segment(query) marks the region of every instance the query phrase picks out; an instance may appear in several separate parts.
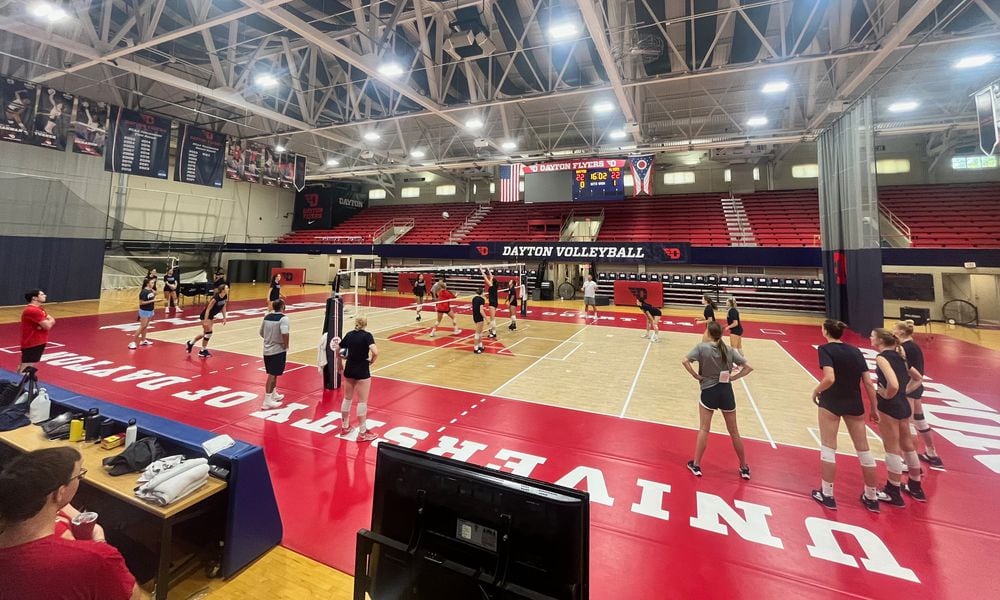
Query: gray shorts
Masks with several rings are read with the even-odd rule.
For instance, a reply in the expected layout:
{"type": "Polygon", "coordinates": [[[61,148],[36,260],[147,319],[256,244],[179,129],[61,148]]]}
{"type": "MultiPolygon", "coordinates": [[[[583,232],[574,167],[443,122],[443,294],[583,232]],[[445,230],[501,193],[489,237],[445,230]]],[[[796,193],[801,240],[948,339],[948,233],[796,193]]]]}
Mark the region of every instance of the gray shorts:
{"type": "Polygon", "coordinates": [[[594,306],[596,309],[596,297],[584,297],[584,299],[585,307],[590,306],[594,306]]]}

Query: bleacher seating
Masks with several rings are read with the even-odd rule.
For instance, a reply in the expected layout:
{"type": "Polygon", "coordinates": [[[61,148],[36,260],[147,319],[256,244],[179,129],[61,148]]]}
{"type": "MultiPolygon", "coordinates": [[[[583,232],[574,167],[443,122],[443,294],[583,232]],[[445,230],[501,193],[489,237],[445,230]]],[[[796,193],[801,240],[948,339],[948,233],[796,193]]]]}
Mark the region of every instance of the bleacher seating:
{"type": "Polygon", "coordinates": [[[339,244],[353,243],[370,244],[374,233],[393,219],[401,220],[414,219],[414,227],[394,243],[404,244],[438,244],[446,242],[451,231],[463,223],[468,216],[474,211],[477,205],[470,203],[443,203],[437,204],[375,206],[367,208],[338,226],[328,230],[303,230],[291,232],[277,239],[275,243],[306,244],[339,244]],[[442,212],[449,212],[450,219],[442,219],[442,212]]]}
{"type": "Polygon", "coordinates": [[[896,186],[879,188],[879,201],[911,229],[912,248],[924,248],[962,247],[967,248],[1000,248],[1000,214],[997,210],[1000,205],[1000,184],[994,183],[923,186],[896,186]]]}
{"type": "Polygon", "coordinates": [[[799,190],[767,191],[741,195],[741,200],[757,245],[761,247],[819,247],[820,223],[818,193],[817,189],[801,189],[799,190]]]}
{"type": "Polygon", "coordinates": [[[579,207],[567,202],[524,204],[520,203],[500,204],[493,204],[488,215],[463,238],[468,241],[487,241],[491,240],[502,241],[559,241],[561,226],[547,227],[543,223],[558,221],[561,225],[572,210],[579,207]],[[532,222],[536,223],[533,227],[532,222]]]}
{"type": "Polygon", "coordinates": [[[696,194],[698,195],[668,196],[626,200],[614,203],[605,203],[605,219],[598,236],[598,241],[630,242],[661,241],[688,242],[696,246],[730,246],[730,238],[726,227],[725,218],[719,194],[696,194]]]}

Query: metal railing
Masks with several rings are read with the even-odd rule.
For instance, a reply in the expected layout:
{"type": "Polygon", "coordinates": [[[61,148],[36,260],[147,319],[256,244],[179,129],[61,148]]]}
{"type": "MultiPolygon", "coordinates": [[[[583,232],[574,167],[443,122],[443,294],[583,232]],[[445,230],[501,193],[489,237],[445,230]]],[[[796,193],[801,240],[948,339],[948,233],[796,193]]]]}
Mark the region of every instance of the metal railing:
{"type": "Polygon", "coordinates": [[[879,204],[879,213],[888,220],[890,224],[898,230],[906,240],[908,243],[912,244],[912,233],[910,227],[889,209],[883,205],[879,204]]]}
{"type": "Polygon", "coordinates": [[[381,226],[371,234],[372,243],[382,243],[388,236],[385,234],[395,235],[396,229],[398,227],[404,227],[408,228],[407,231],[415,226],[415,220],[411,218],[409,219],[392,219],[381,226]]]}
{"type": "Polygon", "coordinates": [[[465,233],[459,234],[458,232],[468,226],[472,221],[478,217],[485,216],[491,209],[489,205],[480,205],[471,213],[470,213],[462,223],[451,230],[447,239],[447,243],[454,244],[472,229],[472,226],[465,233]]]}
{"type": "Polygon", "coordinates": [[[587,241],[591,241],[597,237],[605,217],[605,209],[603,207],[598,211],[591,209],[573,209],[564,221],[560,235],[560,240],[567,241],[572,241],[575,239],[588,238],[587,241]],[[577,235],[569,230],[577,223],[588,220],[598,223],[597,231],[589,232],[585,235],[577,235]]]}

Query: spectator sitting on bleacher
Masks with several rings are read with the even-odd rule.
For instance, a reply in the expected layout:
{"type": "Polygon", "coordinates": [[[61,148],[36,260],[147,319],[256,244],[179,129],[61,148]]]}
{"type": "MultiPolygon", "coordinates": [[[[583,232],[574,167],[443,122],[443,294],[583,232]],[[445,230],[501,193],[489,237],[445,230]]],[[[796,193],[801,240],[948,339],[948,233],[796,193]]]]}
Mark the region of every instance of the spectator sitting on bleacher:
{"type": "Polygon", "coordinates": [[[93,541],[74,541],[55,535],[57,514],[70,503],[86,473],[79,451],[68,447],[57,447],[26,453],[10,461],[0,473],[0,571],[3,575],[0,597],[21,600],[48,600],[73,599],[102,600],[138,600],[148,597],[140,590],[119,551],[103,542],[103,530],[96,530],[93,541]]]}

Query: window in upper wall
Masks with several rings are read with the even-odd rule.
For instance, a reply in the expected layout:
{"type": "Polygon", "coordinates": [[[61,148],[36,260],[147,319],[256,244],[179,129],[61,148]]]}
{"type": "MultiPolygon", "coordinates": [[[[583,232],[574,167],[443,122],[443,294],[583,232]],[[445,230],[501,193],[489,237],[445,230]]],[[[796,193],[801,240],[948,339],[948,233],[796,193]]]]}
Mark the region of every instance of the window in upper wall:
{"type": "Polygon", "coordinates": [[[799,165],[793,165],[792,170],[792,178],[818,178],[818,164],[801,164],[799,165]]]}
{"type": "Polygon", "coordinates": [[[386,199],[386,190],[379,188],[374,188],[369,190],[368,195],[369,200],[381,199],[386,199]]]}
{"type": "Polygon", "coordinates": [[[625,174],[623,180],[624,187],[633,187],[634,185],[634,180],[632,175],[630,174],[625,174]]]}
{"type": "Polygon", "coordinates": [[[877,173],[882,175],[895,174],[904,174],[910,172],[910,161],[907,159],[884,159],[880,160],[876,160],[875,164],[877,173]]]}
{"type": "Polygon", "coordinates": [[[441,196],[452,196],[456,194],[456,185],[452,184],[447,185],[441,185],[437,186],[436,191],[436,195],[441,196]]]}
{"type": "Polygon", "coordinates": [[[998,161],[997,156],[973,155],[968,156],[954,156],[951,160],[952,169],[957,170],[975,170],[992,169],[998,167],[998,161]]]}
{"type": "MultiPolygon", "coordinates": [[[[754,181],[760,181],[760,171],[758,167],[754,167],[752,171],[752,176],[754,181]]],[[[724,169],[724,182],[731,182],[731,169],[724,169]]]]}
{"type": "Polygon", "coordinates": [[[494,182],[491,182],[489,185],[489,190],[490,194],[494,194],[496,190],[496,186],[494,182]]]}
{"type": "Polygon", "coordinates": [[[519,192],[524,192],[525,186],[524,182],[523,180],[519,182],[519,192]]]}
{"type": "Polygon", "coordinates": [[[418,198],[420,195],[420,187],[402,187],[401,190],[401,198],[418,198]]]}
{"type": "Polygon", "coordinates": [[[695,182],[695,173],[692,171],[684,171],[682,172],[674,172],[664,173],[663,182],[667,185],[691,184],[695,182]]]}

